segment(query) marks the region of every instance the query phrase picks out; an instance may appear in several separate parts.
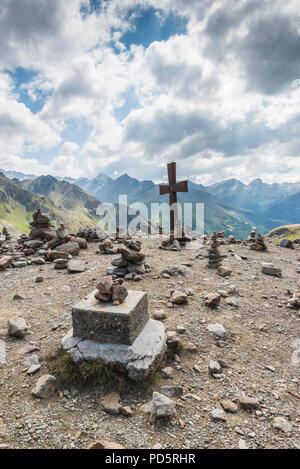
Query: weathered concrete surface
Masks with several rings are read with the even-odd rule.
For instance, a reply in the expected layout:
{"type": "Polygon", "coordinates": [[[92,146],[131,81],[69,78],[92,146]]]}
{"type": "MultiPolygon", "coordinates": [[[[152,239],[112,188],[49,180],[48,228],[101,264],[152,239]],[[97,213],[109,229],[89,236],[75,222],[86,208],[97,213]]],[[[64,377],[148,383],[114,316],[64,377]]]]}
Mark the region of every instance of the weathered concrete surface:
{"type": "Polygon", "coordinates": [[[84,300],[75,306],[72,310],[73,325],[74,337],[80,337],[83,339],[89,339],[103,343],[116,344],[132,345],[139,334],[143,329],[149,318],[148,307],[148,301],[146,293],[138,291],[128,291],[128,296],[123,304],[115,306],[110,302],[106,303],[98,301],[95,297],[96,289],[84,300]]]}
{"type": "Polygon", "coordinates": [[[78,362],[83,360],[87,361],[100,359],[109,364],[120,371],[125,371],[132,380],[139,381],[145,379],[152,372],[159,367],[166,350],[166,346],[165,329],[163,323],[153,320],[148,320],[147,324],[132,345],[128,345],[111,343],[100,343],[95,341],[77,338],[73,336],[73,329],[62,340],[62,348],[68,353],[72,355],[74,361],[78,362]]]}

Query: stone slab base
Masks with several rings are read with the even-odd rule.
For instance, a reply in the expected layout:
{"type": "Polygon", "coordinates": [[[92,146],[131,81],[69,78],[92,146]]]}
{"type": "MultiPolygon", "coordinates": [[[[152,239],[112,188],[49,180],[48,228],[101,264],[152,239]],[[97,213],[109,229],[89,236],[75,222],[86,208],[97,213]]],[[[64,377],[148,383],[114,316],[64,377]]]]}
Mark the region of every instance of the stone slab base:
{"type": "Polygon", "coordinates": [[[73,329],[64,337],[61,343],[63,350],[72,355],[74,362],[87,361],[98,359],[102,360],[116,369],[127,373],[129,378],[135,381],[140,381],[146,378],[154,371],[158,368],[166,351],[166,344],[165,329],[162,322],[150,319],[132,345],[101,343],[86,339],[83,339],[73,336],[73,329]]]}

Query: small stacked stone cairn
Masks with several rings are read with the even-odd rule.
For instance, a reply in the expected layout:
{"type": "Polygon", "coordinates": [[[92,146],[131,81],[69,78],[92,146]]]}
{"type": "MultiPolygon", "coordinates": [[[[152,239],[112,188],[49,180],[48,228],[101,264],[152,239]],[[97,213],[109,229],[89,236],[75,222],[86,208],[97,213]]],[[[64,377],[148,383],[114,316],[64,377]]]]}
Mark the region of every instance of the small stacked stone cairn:
{"type": "Polygon", "coordinates": [[[249,235],[247,239],[247,241],[251,243],[255,243],[256,241],[256,231],[252,230],[249,235]]]}
{"type": "Polygon", "coordinates": [[[227,257],[226,255],[221,255],[219,250],[218,245],[217,233],[215,232],[212,237],[211,240],[211,244],[209,248],[208,249],[208,253],[205,257],[209,259],[208,262],[208,268],[211,269],[217,269],[221,266],[222,262],[222,258],[223,259],[227,257]]]}
{"type": "Polygon", "coordinates": [[[31,230],[29,237],[31,239],[39,239],[49,241],[56,238],[56,231],[51,224],[48,215],[41,212],[41,209],[38,209],[33,215],[33,219],[30,224],[31,230]]]}
{"type": "Polygon", "coordinates": [[[256,237],[255,242],[251,244],[250,249],[250,250],[259,251],[267,251],[267,247],[265,243],[263,238],[259,232],[256,237]]]}
{"type": "Polygon", "coordinates": [[[293,308],[300,309],[300,281],[297,286],[297,288],[293,295],[288,304],[288,307],[293,308]]]}
{"type": "Polygon", "coordinates": [[[9,241],[11,238],[11,236],[7,228],[4,226],[2,230],[2,235],[5,239],[5,241],[9,241]]]}
{"type": "Polygon", "coordinates": [[[59,228],[56,230],[56,234],[55,238],[51,239],[48,243],[48,248],[54,249],[60,245],[68,242],[70,238],[65,235],[65,226],[64,224],[60,224],[59,228]]]}
{"type": "Polygon", "coordinates": [[[99,251],[96,252],[102,255],[107,255],[116,254],[118,253],[118,249],[112,245],[114,244],[110,238],[108,238],[102,241],[99,245],[99,251]]]}
{"type": "Polygon", "coordinates": [[[180,251],[181,249],[179,241],[176,239],[169,238],[164,240],[163,239],[161,246],[160,244],[159,249],[173,251],[180,251]]]}
{"type": "Polygon", "coordinates": [[[125,277],[126,280],[134,280],[140,279],[140,275],[150,271],[150,267],[144,262],[145,258],[145,254],[141,252],[142,242],[138,240],[124,240],[123,243],[125,245],[118,248],[118,253],[122,255],[116,259],[112,261],[113,268],[107,268],[107,275],[114,275],[118,277],[125,277]]]}
{"type": "Polygon", "coordinates": [[[88,246],[86,240],[79,238],[73,238],[65,234],[65,228],[64,224],[60,224],[57,230],[51,224],[48,215],[42,213],[40,209],[34,213],[32,222],[30,223],[31,231],[29,236],[23,235],[15,242],[16,246],[11,246],[13,260],[12,267],[25,267],[32,264],[37,265],[42,265],[48,262],[54,262],[54,269],[67,269],[69,261],[75,256],[79,255],[80,249],[84,249],[88,246]]]}
{"type": "Polygon", "coordinates": [[[112,302],[114,306],[120,305],[120,304],[124,303],[128,295],[128,291],[124,285],[123,279],[119,279],[113,280],[111,276],[107,276],[100,279],[100,280],[96,288],[95,298],[101,302],[112,302]]]}
{"type": "Polygon", "coordinates": [[[87,227],[87,228],[79,230],[77,234],[76,235],[77,238],[81,238],[86,240],[86,241],[90,243],[99,242],[99,237],[95,228],[89,227],[87,227]]]}

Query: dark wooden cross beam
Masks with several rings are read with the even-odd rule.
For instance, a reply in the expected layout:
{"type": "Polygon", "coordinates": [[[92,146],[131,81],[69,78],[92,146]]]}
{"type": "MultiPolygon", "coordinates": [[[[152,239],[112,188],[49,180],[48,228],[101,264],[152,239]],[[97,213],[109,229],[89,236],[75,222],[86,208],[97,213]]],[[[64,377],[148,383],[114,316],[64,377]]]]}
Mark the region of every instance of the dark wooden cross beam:
{"type": "MultiPolygon", "coordinates": [[[[175,162],[168,164],[168,175],[169,185],[160,185],[160,195],[164,195],[169,194],[169,198],[170,208],[172,205],[177,203],[177,192],[188,192],[188,181],[176,182],[176,163],[175,162]]],[[[170,238],[174,240],[175,226],[175,221],[177,222],[178,216],[176,206],[174,210],[174,208],[170,210],[170,238]]]]}

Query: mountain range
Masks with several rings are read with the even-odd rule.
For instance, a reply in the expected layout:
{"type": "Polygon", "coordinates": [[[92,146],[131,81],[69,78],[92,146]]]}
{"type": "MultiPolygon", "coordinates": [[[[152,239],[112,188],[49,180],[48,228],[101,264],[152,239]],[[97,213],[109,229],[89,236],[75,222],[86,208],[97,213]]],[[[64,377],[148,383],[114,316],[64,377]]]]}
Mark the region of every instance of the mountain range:
{"type": "MultiPolygon", "coordinates": [[[[205,231],[209,233],[215,230],[219,231],[224,230],[227,235],[231,233],[239,237],[246,237],[253,226],[264,233],[282,224],[300,223],[300,183],[267,184],[260,179],[256,179],[247,184],[235,179],[229,179],[207,186],[189,181],[189,193],[178,194],[180,203],[191,202],[205,204],[205,231]]],[[[17,172],[0,170],[3,174],[0,179],[0,192],[5,177],[7,187],[10,180],[14,187],[30,193],[35,206],[40,204],[48,210],[54,220],[64,220],[68,228],[74,230],[79,227],[96,224],[96,209],[100,202],[112,203],[117,204],[119,200],[119,195],[127,194],[129,204],[137,202],[146,204],[149,208],[152,203],[168,202],[168,196],[159,196],[159,185],[150,180],[140,181],[125,174],[114,180],[104,174],[100,174],[91,179],[85,178],[56,178],[52,176],[43,176],[37,177],[17,172]]],[[[23,203],[29,196],[17,191],[15,195],[16,199],[10,199],[10,208],[14,206],[18,207],[19,213],[32,212],[30,204],[23,203]]],[[[3,218],[3,209],[0,213],[0,223],[3,218]]]]}
{"type": "Polygon", "coordinates": [[[0,173],[0,225],[5,225],[10,229],[18,233],[29,233],[29,225],[33,212],[40,208],[46,213],[55,224],[64,223],[68,232],[77,232],[79,228],[83,228],[89,225],[95,225],[97,221],[96,215],[96,211],[99,204],[98,200],[88,194],[77,186],[66,181],[59,181],[51,176],[44,176],[31,180],[21,180],[15,179],[11,180],[2,173],[0,173]]]}

